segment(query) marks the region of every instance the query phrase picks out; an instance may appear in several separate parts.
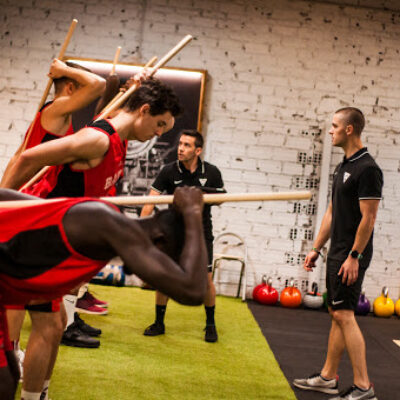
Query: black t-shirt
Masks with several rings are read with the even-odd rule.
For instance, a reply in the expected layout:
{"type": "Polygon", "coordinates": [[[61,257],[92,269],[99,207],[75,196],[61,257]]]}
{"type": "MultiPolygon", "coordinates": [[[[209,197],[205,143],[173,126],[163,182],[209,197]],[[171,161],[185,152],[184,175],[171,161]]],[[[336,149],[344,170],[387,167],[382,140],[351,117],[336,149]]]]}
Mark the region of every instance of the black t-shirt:
{"type": "MultiPolygon", "coordinates": [[[[217,167],[207,162],[198,159],[198,165],[196,170],[192,173],[184,167],[183,163],[182,163],[177,160],[164,166],[155,180],[151,188],[160,193],[173,194],[176,187],[185,186],[194,186],[199,187],[206,193],[225,193],[224,185],[221,173],[217,167]]],[[[205,236],[206,240],[213,240],[211,214],[211,205],[205,203],[203,213],[203,221],[205,236]]]]}
{"type": "MultiPolygon", "coordinates": [[[[331,242],[328,257],[337,260],[343,261],[347,258],[349,253],[353,246],[357,230],[362,217],[360,209],[360,200],[374,199],[381,199],[383,182],[383,175],[381,170],[369,153],[366,148],[362,148],[348,159],[344,158],[342,162],[336,167],[333,177],[332,198],[332,219],[330,236],[331,242]]],[[[366,247],[363,251],[363,258],[359,261],[360,268],[367,268],[372,257],[373,247],[372,243],[373,239],[373,232],[366,247]]]]}

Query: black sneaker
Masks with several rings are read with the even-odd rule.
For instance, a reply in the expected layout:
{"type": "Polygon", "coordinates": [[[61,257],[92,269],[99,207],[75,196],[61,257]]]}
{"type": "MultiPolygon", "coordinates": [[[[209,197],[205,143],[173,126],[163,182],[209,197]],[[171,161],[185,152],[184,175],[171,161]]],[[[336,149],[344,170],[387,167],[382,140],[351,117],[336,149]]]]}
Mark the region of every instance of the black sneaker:
{"type": "Polygon", "coordinates": [[[205,329],[205,341],[208,342],[213,343],[217,341],[218,340],[218,336],[217,332],[216,327],[215,325],[206,325],[205,329]]]}
{"type": "Polygon", "coordinates": [[[165,333],[165,325],[156,322],[146,328],[143,334],[146,336],[157,336],[165,333]]]}
{"type": "Polygon", "coordinates": [[[61,344],[74,347],[87,348],[98,348],[100,345],[100,341],[89,336],[80,330],[77,324],[75,322],[68,326],[68,328],[64,332],[61,340],[61,344]]]}
{"type": "Polygon", "coordinates": [[[74,317],[74,321],[80,330],[84,333],[89,336],[94,337],[100,336],[102,332],[101,329],[99,329],[92,327],[86,323],[84,322],[86,321],[82,320],[77,312],[75,312],[74,317]]]}

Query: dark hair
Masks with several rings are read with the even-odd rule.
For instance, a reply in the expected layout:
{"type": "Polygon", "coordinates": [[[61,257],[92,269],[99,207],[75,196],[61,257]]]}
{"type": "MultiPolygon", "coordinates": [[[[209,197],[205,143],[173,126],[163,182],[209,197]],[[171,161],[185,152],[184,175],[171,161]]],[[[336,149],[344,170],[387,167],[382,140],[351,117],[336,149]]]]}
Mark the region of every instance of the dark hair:
{"type": "Polygon", "coordinates": [[[179,262],[179,258],[181,254],[183,248],[185,237],[184,223],[182,216],[172,209],[166,209],[168,210],[157,211],[154,217],[155,222],[157,223],[164,235],[162,246],[163,251],[177,262],[179,262]]]}
{"type": "Polygon", "coordinates": [[[335,114],[340,113],[344,114],[346,122],[346,125],[352,125],[355,133],[356,135],[360,136],[362,131],[363,131],[365,124],[365,118],[362,112],[362,111],[357,108],[351,107],[343,107],[345,108],[338,109],[335,113],[335,114]]]}
{"type": "Polygon", "coordinates": [[[190,136],[195,138],[195,146],[198,147],[203,148],[204,144],[204,139],[201,133],[196,130],[192,129],[186,129],[181,131],[181,136],[183,135],[190,136]]]}
{"type": "Polygon", "coordinates": [[[174,91],[168,86],[157,79],[151,78],[141,83],[141,86],[130,95],[123,107],[129,111],[135,111],[145,104],[149,104],[150,108],[150,114],[153,116],[163,114],[168,111],[175,117],[179,116],[183,111],[178,98],[174,91]]]}
{"type": "MultiPolygon", "coordinates": [[[[75,80],[68,77],[61,77],[53,80],[55,88],[55,92],[56,94],[62,91],[64,85],[68,83],[68,82],[72,82],[76,89],[77,88],[79,87],[79,83],[75,80]]],[[[68,61],[64,63],[69,67],[78,69],[83,70],[87,72],[92,72],[91,70],[78,64],[68,61]]]]}

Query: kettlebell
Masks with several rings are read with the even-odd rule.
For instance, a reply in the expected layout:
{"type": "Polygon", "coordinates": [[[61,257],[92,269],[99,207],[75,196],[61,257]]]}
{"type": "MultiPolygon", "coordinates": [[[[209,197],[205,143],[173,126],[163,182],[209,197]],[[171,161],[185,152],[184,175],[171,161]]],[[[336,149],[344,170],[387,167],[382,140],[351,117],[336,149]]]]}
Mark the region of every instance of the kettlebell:
{"type": "Polygon", "coordinates": [[[400,298],[396,301],[395,306],[395,311],[396,315],[400,317],[400,298]]]}
{"type": "Polygon", "coordinates": [[[376,298],[373,304],[373,310],[375,315],[379,317],[390,317],[394,312],[394,304],[392,300],[388,295],[388,288],[383,286],[382,293],[378,298],[376,298]]]}
{"type": "Polygon", "coordinates": [[[258,289],[256,296],[257,301],[262,304],[271,305],[273,305],[277,303],[279,296],[278,291],[274,288],[272,286],[272,279],[268,278],[266,283],[267,284],[258,289]]]}
{"type": "Polygon", "coordinates": [[[324,301],[323,297],[322,296],[318,291],[318,286],[316,282],[313,282],[311,292],[308,292],[304,297],[304,306],[313,309],[318,309],[323,305],[324,301]]]}
{"type": "Polygon", "coordinates": [[[289,286],[285,287],[282,291],[280,297],[280,302],[283,307],[293,308],[297,308],[301,305],[302,299],[300,291],[295,287],[293,278],[291,278],[289,286]]]}
{"type": "Polygon", "coordinates": [[[367,315],[370,311],[371,307],[370,303],[368,299],[365,295],[365,289],[363,288],[359,297],[359,298],[355,312],[358,315],[363,315],[363,316],[367,315]]]}
{"type": "Polygon", "coordinates": [[[263,275],[261,284],[258,284],[258,285],[254,287],[252,295],[253,299],[257,301],[257,293],[260,288],[266,285],[267,279],[266,275],[263,275]]]}

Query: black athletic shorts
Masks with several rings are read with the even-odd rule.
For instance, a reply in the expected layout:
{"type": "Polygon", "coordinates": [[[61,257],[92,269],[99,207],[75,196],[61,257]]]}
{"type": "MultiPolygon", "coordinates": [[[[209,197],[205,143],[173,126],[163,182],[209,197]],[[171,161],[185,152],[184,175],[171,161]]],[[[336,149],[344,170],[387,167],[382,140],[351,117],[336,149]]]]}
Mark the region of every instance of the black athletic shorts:
{"type": "Polygon", "coordinates": [[[328,296],[328,305],[334,310],[344,309],[355,311],[361,291],[362,284],[366,269],[359,269],[357,281],[351,286],[342,283],[342,275],[337,276],[343,262],[335,260],[328,259],[327,262],[326,284],[328,296]]]}

